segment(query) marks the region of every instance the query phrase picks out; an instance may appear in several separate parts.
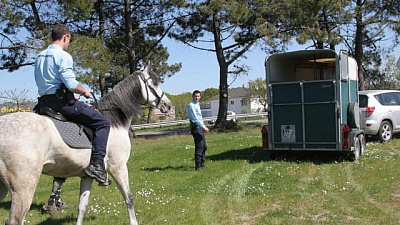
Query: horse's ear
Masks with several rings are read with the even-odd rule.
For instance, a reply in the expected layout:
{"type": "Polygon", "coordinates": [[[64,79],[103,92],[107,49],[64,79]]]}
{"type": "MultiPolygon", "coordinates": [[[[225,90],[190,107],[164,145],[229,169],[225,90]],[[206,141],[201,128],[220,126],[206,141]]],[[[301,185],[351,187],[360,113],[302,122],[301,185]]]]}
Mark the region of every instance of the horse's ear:
{"type": "Polygon", "coordinates": [[[149,74],[150,66],[150,65],[151,64],[149,60],[146,65],[141,68],[141,69],[145,74],[149,74]]]}

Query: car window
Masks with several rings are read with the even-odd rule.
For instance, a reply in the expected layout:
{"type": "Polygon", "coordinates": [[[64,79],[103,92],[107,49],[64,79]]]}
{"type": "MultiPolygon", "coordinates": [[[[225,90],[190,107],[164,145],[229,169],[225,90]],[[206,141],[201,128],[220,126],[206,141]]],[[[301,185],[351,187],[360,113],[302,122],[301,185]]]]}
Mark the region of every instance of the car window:
{"type": "Polygon", "coordinates": [[[359,107],[363,107],[364,108],[368,106],[368,97],[365,95],[359,95],[359,107]]]}
{"type": "Polygon", "coordinates": [[[382,94],[384,101],[384,105],[400,105],[400,101],[396,95],[395,93],[386,93],[382,94]]]}
{"type": "Polygon", "coordinates": [[[383,97],[383,94],[378,94],[374,96],[378,102],[382,105],[385,105],[386,104],[383,97]]]}
{"type": "Polygon", "coordinates": [[[400,93],[396,92],[392,93],[395,97],[397,101],[397,105],[400,105],[400,93]]]}

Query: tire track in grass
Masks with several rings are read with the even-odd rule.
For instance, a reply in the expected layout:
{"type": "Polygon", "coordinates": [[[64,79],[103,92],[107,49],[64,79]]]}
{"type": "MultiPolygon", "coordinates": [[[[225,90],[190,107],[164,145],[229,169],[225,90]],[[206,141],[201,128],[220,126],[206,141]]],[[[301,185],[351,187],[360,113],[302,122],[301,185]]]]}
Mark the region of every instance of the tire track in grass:
{"type": "Polygon", "coordinates": [[[399,215],[395,211],[390,208],[385,207],[385,205],[378,202],[379,201],[374,200],[372,196],[366,191],[363,188],[355,179],[353,175],[353,171],[348,164],[345,169],[346,175],[348,179],[349,183],[353,188],[356,191],[365,199],[365,201],[372,205],[378,209],[386,215],[390,217],[394,217],[397,221],[399,225],[400,223],[400,219],[399,215]]]}
{"type": "Polygon", "coordinates": [[[249,180],[254,172],[261,167],[265,163],[260,163],[258,164],[250,164],[241,167],[226,174],[220,178],[208,188],[207,192],[207,197],[205,197],[201,204],[201,215],[208,215],[203,218],[202,224],[216,224],[216,222],[221,223],[219,216],[222,212],[224,210],[224,215],[229,215],[230,220],[228,224],[238,224],[236,220],[240,214],[240,218],[247,218],[247,215],[243,215],[245,212],[235,212],[235,208],[231,208],[239,205],[245,208],[246,204],[245,194],[249,180]],[[227,206],[225,209],[221,209],[221,207],[227,206]],[[220,202],[221,198],[223,200],[220,202]]]}
{"type": "MultiPolygon", "coordinates": [[[[352,202],[349,202],[349,200],[338,193],[340,190],[339,184],[336,184],[333,178],[332,179],[332,175],[333,173],[336,177],[338,171],[334,169],[333,170],[331,166],[326,167],[322,167],[321,172],[322,177],[321,178],[323,181],[323,186],[326,187],[322,191],[327,197],[330,201],[333,201],[329,204],[334,204],[338,206],[339,207],[333,207],[337,210],[341,212],[340,214],[344,215],[348,215],[347,218],[353,220],[353,215],[356,215],[356,209],[352,206],[352,202]]],[[[346,187],[342,187],[342,189],[344,188],[346,187]]]]}
{"type": "MultiPolygon", "coordinates": [[[[341,187],[337,186],[332,178],[332,173],[336,173],[338,171],[332,169],[324,168],[322,175],[323,175],[325,190],[330,199],[334,201],[333,203],[341,207],[337,207],[344,215],[348,215],[348,219],[352,220],[356,222],[361,222],[357,218],[357,208],[353,207],[353,202],[348,201],[352,199],[348,199],[337,193],[341,187]]],[[[383,215],[396,217],[400,225],[400,219],[396,212],[382,204],[372,198],[368,192],[364,190],[362,186],[354,178],[352,169],[353,165],[352,164],[348,164],[344,166],[344,171],[347,182],[346,184],[352,188],[347,188],[349,192],[356,192],[352,195],[358,194],[361,198],[365,199],[364,203],[365,202],[371,205],[381,211],[383,215]]]]}

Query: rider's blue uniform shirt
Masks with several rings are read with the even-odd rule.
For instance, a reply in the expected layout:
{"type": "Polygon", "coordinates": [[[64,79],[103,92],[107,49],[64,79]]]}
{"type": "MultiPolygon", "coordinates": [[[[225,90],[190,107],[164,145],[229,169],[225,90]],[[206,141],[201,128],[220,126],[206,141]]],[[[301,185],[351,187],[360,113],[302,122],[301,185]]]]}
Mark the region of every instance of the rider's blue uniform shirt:
{"type": "Polygon", "coordinates": [[[188,118],[191,122],[196,124],[198,126],[203,128],[203,130],[206,126],[204,124],[201,112],[200,104],[194,100],[188,105],[188,118]]]}
{"type": "Polygon", "coordinates": [[[73,60],[71,55],[62,49],[59,45],[51,44],[48,48],[39,53],[36,59],[35,64],[34,72],[35,78],[36,83],[38,87],[38,92],[39,96],[51,94],[55,94],[57,90],[63,82],[69,90],[75,89],[79,84],[73,71],[73,60]]]}

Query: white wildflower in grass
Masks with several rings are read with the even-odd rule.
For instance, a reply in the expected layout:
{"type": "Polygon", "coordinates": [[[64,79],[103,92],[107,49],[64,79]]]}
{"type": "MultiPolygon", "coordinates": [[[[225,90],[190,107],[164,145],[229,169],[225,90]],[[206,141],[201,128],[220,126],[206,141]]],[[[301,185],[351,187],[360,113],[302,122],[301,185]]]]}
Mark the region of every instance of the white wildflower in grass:
{"type": "Polygon", "coordinates": [[[185,145],[185,150],[195,149],[194,148],[194,146],[190,145],[185,145]]]}
{"type": "Polygon", "coordinates": [[[322,190],[323,194],[327,194],[327,190],[322,190]]]}

